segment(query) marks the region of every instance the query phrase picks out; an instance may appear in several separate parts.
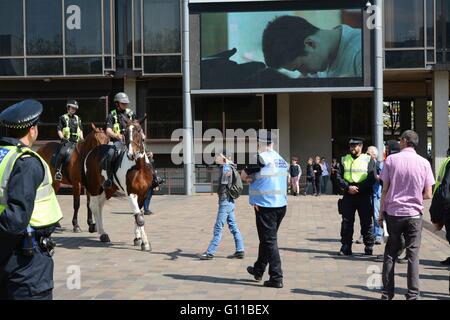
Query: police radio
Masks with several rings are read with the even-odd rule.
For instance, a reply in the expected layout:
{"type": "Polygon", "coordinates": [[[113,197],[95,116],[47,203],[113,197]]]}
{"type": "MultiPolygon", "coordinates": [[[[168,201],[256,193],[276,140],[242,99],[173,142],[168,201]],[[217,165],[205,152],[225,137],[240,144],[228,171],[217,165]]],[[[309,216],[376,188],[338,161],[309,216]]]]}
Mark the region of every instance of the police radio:
{"type": "Polygon", "coordinates": [[[26,231],[22,246],[22,254],[25,256],[33,256],[36,248],[38,244],[37,243],[35,236],[35,231],[31,226],[27,226],[27,231],[26,231]]]}

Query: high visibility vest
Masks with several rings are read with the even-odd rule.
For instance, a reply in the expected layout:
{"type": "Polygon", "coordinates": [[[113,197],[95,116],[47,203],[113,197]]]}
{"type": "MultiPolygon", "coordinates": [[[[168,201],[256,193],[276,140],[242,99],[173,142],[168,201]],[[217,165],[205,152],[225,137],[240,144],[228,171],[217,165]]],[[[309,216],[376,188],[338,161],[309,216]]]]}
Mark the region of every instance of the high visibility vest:
{"type": "Polygon", "coordinates": [[[77,129],[76,133],[71,133],[70,127],[69,124],[70,118],[68,114],[64,114],[64,118],[66,123],[66,125],[62,130],[63,135],[65,139],[69,139],[73,136],[77,137],[76,138],[76,142],[80,142],[79,141],[81,137],[81,133],[82,131],[80,127],[80,120],[78,116],[76,115],[74,115],[75,118],[77,122],[77,129]]]}
{"type": "Polygon", "coordinates": [[[371,159],[370,155],[365,154],[361,154],[358,158],[355,159],[349,154],[342,158],[342,164],[344,168],[344,180],[350,183],[360,183],[367,179],[368,175],[368,166],[371,159]]]}
{"type": "MultiPolygon", "coordinates": [[[[61,220],[63,216],[52,185],[52,177],[51,172],[47,164],[38,154],[27,147],[22,148],[15,146],[0,146],[0,216],[8,206],[8,184],[11,173],[17,160],[25,154],[35,155],[43,165],[45,174],[42,182],[39,186],[36,193],[36,197],[34,201],[34,207],[29,225],[34,228],[49,226],[54,224],[61,220]]],[[[21,192],[19,189],[15,192],[21,192]]]]}
{"type": "Polygon", "coordinates": [[[441,166],[439,173],[436,180],[436,183],[433,190],[433,195],[439,187],[442,182],[442,180],[444,176],[446,169],[447,165],[450,161],[450,157],[448,157],[441,166]]]}
{"type": "Polygon", "coordinates": [[[288,164],[276,151],[271,150],[261,153],[260,156],[266,165],[259,172],[255,174],[254,180],[249,187],[249,203],[252,205],[256,205],[262,207],[277,208],[287,206],[287,188],[288,164]]]}
{"type": "MultiPolygon", "coordinates": [[[[113,116],[114,121],[113,128],[113,132],[117,134],[119,134],[122,132],[119,120],[118,121],[118,117],[117,110],[115,109],[111,111],[111,115],[113,116]]],[[[126,114],[130,116],[131,119],[132,111],[132,110],[128,108],[126,108],[125,113],[126,114]]]]}

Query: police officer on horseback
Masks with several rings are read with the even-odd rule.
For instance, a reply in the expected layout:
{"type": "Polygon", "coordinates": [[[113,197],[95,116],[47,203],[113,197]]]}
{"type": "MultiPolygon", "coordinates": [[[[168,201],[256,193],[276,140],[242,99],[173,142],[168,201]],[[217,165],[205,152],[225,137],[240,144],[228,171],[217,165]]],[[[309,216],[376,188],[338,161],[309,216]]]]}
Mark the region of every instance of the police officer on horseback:
{"type": "Polygon", "coordinates": [[[65,155],[70,147],[79,142],[83,141],[84,139],[80,117],[76,113],[78,110],[79,106],[77,101],[72,99],[67,101],[67,113],[61,116],[58,123],[57,130],[58,135],[61,140],[61,144],[56,152],[56,158],[54,161],[56,170],[55,177],[56,181],[62,181],[62,174],[61,172],[65,155]]]}
{"type": "Polygon", "coordinates": [[[127,94],[120,92],[116,94],[114,99],[115,107],[108,115],[106,121],[106,133],[110,138],[114,146],[109,150],[106,164],[106,168],[108,179],[104,181],[103,186],[104,189],[108,189],[112,187],[113,167],[114,162],[117,157],[118,151],[124,148],[124,137],[123,135],[127,126],[127,121],[134,121],[136,117],[132,110],[128,108],[130,102],[127,94]]]}
{"type": "Polygon", "coordinates": [[[63,216],[53,189],[51,172],[47,164],[31,147],[37,138],[39,117],[43,110],[43,106],[36,100],[25,100],[9,107],[0,114],[0,124],[7,129],[8,136],[0,137],[0,300],[9,299],[51,300],[53,288],[53,271],[54,265],[52,257],[55,244],[51,237],[57,223],[63,216]]]}

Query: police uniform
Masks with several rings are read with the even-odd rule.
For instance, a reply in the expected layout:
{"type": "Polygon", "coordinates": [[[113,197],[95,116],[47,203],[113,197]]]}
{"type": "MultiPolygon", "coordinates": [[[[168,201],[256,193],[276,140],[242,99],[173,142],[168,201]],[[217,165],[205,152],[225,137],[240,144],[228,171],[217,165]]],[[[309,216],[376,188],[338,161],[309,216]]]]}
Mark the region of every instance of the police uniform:
{"type": "MultiPolygon", "coordinates": [[[[341,233],[341,240],[342,246],[339,253],[342,255],[352,255],[351,247],[354,230],[355,212],[358,211],[361,225],[361,232],[365,246],[365,255],[372,255],[374,242],[372,212],[373,214],[372,198],[373,186],[376,181],[376,163],[368,154],[362,153],[357,157],[353,157],[350,153],[343,157],[336,178],[340,188],[344,190],[344,197],[338,202],[339,212],[342,216],[341,233]],[[348,192],[350,186],[357,186],[359,191],[357,194],[353,195],[348,192]]],[[[351,138],[348,144],[362,144],[364,139],[358,138],[351,138]]]]}
{"type": "MultiPolygon", "coordinates": [[[[127,122],[136,120],[136,116],[131,109],[127,108],[123,110],[118,106],[110,112],[107,117],[106,122],[106,129],[110,128],[115,134],[124,134],[127,126],[127,122]]],[[[115,146],[109,150],[107,159],[106,168],[108,179],[104,181],[103,188],[107,189],[111,187],[112,185],[113,168],[112,167],[118,152],[118,151],[124,147],[123,142],[118,140],[114,138],[111,138],[111,143],[115,146]]],[[[115,95],[115,103],[124,103],[128,104],[130,102],[127,95],[121,92],[115,95]]]]}
{"type": "MultiPolygon", "coordinates": [[[[53,263],[52,254],[54,244],[50,237],[57,223],[62,217],[62,213],[52,187],[52,179],[49,167],[41,157],[18,139],[10,137],[1,137],[0,142],[0,287],[0,299],[52,299],[53,281],[53,263]]],[[[25,100],[6,109],[0,115],[0,124],[11,129],[25,129],[37,124],[40,115],[43,109],[41,104],[34,100],[25,100]]]]}
{"type": "MultiPolygon", "coordinates": [[[[287,180],[289,165],[276,151],[268,150],[258,154],[258,160],[256,165],[249,165],[244,169],[247,175],[251,175],[253,181],[249,187],[249,201],[250,205],[255,206],[256,224],[260,243],[257,260],[252,267],[248,267],[247,271],[259,280],[265,271],[267,264],[269,264],[269,270],[270,280],[264,283],[265,286],[281,288],[283,285],[283,276],[277,240],[277,231],[286,213],[287,203],[287,180]]],[[[265,139],[260,138],[259,141],[271,143],[270,131],[265,139]]]]}

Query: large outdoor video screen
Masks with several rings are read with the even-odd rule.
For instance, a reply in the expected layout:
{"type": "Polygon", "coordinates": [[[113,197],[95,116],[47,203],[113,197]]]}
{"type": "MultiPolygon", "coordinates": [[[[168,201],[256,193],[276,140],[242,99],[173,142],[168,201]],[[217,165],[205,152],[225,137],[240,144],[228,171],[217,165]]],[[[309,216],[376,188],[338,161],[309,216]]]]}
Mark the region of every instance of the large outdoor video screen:
{"type": "Polygon", "coordinates": [[[361,9],[329,10],[234,12],[200,12],[200,89],[284,88],[325,87],[360,87],[364,85],[363,22],[363,13],[361,9]]]}

